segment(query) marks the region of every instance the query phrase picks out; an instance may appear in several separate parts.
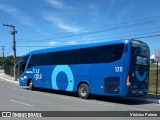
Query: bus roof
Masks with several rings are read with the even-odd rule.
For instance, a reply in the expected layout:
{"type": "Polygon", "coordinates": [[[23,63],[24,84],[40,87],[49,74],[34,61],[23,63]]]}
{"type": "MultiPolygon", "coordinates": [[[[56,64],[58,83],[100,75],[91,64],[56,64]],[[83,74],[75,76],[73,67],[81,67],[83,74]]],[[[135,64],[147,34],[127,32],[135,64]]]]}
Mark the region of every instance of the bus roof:
{"type": "Polygon", "coordinates": [[[37,50],[32,51],[25,55],[36,54],[45,53],[52,52],[63,51],[68,50],[79,49],[83,48],[94,47],[99,46],[112,44],[125,43],[129,42],[131,40],[125,40],[127,39],[123,40],[125,39],[121,40],[117,40],[104,42],[96,43],[85,44],[73,45],[65,46],[61,47],[49,48],[37,50]]]}

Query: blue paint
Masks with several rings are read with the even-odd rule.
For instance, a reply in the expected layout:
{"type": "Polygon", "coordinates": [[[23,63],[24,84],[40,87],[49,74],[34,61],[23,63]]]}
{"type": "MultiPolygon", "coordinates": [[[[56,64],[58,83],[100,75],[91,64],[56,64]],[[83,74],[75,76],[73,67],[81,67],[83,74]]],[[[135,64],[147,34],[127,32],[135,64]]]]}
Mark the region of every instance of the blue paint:
{"type": "Polygon", "coordinates": [[[56,83],[58,83],[57,86],[60,90],[66,90],[66,89],[68,85],[68,78],[66,74],[67,73],[61,72],[59,72],[56,79],[56,83]]]}
{"type": "MultiPolygon", "coordinates": [[[[149,66],[147,63],[146,67],[142,66],[136,65],[136,55],[132,53],[132,45],[133,41],[129,40],[122,40],[118,41],[114,41],[101,43],[88,44],[84,45],[70,46],[57,48],[53,48],[42,50],[37,50],[26,54],[31,56],[28,60],[27,64],[26,69],[24,73],[20,75],[20,78],[24,78],[26,75],[28,79],[20,80],[19,83],[21,86],[25,86],[29,85],[27,83],[29,79],[32,79],[36,88],[44,88],[58,90],[77,92],[79,83],[84,82],[88,83],[90,92],[91,94],[109,96],[137,96],[147,94],[143,92],[141,93],[135,93],[131,91],[147,91],[147,88],[134,88],[126,86],[126,79],[129,72],[131,73],[135,72],[135,77],[132,76],[132,81],[133,85],[141,86],[143,85],[145,86],[149,83],[145,82],[145,80],[148,76],[149,72],[149,66]],[[42,65],[35,65],[35,66],[28,68],[29,63],[33,63],[29,60],[32,60],[32,55],[36,55],[46,53],[46,54],[50,53],[59,52],[70,52],[67,50],[77,50],[85,48],[102,46],[107,45],[118,44],[123,42],[126,46],[123,55],[119,60],[112,62],[103,63],[99,62],[100,63],[93,63],[85,64],[82,62],[76,64],[64,63],[61,65],[58,63],[42,65]],[[105,84],[106,80],[109,77],[119,77],[120,79],[120,84],[113,88],[119,88],[120,90],[119,94],[112,93],[106,92],[106,88],[110,85],[105,84]],[[27,73],[26,71],[32,71],[33,67],[36,69],[40,69],[43,76],[42,80],[36,80],[33,73],[27,73]],[[123,68],[123,72],[117,72],[115,71],[115,67],[120,67],[122,66],[123,68]],[[137,71],[134,69],[138,69],[137,71]]],[[[147,59],[150,56],[146,54],[147,59]]],[[[113,82],[117,83],[113,80],[111,83],[111,86],[113,82]]],[[[135,42],[136,45],[136,43],[141,44],[140,42],[135,42]]],[[[59,59],[63,59],[65,57],[61,56],[63,57],[59,59]]],[[[51,59],[53,59],[54,60],[55,59],[51,57],[51,59]]],[[[146,49],[148,49],[147,46],[146,49]]],[[[49,59],[44,59],[47,60],[49,59]]]]}
{"type": "Polygon", "coordinates": [[[136,76],[139,81],[144,81],[147,75],[147,71],[145,71],[143,75],[140,75],[138,70],[135,70],[136,76]]]}
{"type": "Polygon", "coordinates": [[[57,90],[61,89],[57,86],[60,86],[56,84],[58,84],[57,81],[57,77],[60,72],[61,72],[65,73],[68,79],[68,85],[66,89],[66,91],[73,91],[74,83],[74,79],[73,74],[69,66],[67,65],[57,65],[54,69],[52,73],[52,88],[57,90]]]}

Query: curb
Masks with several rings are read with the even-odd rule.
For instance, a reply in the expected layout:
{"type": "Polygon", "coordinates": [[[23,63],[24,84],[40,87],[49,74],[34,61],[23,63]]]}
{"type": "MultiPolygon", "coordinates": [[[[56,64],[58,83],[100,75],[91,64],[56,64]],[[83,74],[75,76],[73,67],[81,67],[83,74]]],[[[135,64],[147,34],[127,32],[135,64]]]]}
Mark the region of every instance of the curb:
{"type": "Polygon", "coordinates": [[[14,81],[1,77],[0,78],[1,79],[2,79],[6,81],[11,82],[17,84],[18,84],[18,81],[14,81]]]}
{"type": "Polygon", "coordinates": [[[160,104],[160,99],[156,98],[158,99],[152,99],[154,100],[150,99],[146,99],[147,102],[151,102],[155,103],[160,104]]]}
{"type": "Polygon", "coordinates": [[[143,98],[133,97],[128,97],[125,99],[134,100],[146,102],[155,103],[160,104],[160,99],[158,98],[153,99],[147,98],[141,97],[143,98]]]}

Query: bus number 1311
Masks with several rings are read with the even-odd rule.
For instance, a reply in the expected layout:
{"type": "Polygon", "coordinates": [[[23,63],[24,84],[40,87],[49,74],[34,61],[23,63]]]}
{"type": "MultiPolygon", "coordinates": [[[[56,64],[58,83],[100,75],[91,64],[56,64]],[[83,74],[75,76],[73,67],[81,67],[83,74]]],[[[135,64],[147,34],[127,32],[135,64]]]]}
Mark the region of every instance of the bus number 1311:
{"type": "Polygon", "coordinates": [[[123,67],[115,67],[115,72],[123,72],[123,67]]]}

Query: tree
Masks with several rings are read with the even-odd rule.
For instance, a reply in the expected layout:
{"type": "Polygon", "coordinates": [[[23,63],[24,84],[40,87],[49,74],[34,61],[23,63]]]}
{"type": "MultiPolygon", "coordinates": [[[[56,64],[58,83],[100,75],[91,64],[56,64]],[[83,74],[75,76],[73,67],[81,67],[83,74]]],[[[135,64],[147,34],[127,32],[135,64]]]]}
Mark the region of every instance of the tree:
{"type": "MultiPolygon", "coordinates": [[[[14,65],[14,57],[12,56],[8,56],[4,58],[4,63],[6,65],[14,65]]],[[[4,65],[3,64],[3,58],[1,56],[0,58],[0,66],[4,65]]],[[[17,57],[17,62],[20,58],[22,57],[17,57]]]]}
{"type": "Polygon", "coordinates": [[[2,66],[3,62],[2,57],[0,57],[0,66],[2,66]]]}
{"type": "Polygon", "coordinates": [[[5,63],[6,64],[13,65],[14,64],[14,60],[13,56],[12,56],[5,57],[5,61],[4,59],[5,63]]]}

